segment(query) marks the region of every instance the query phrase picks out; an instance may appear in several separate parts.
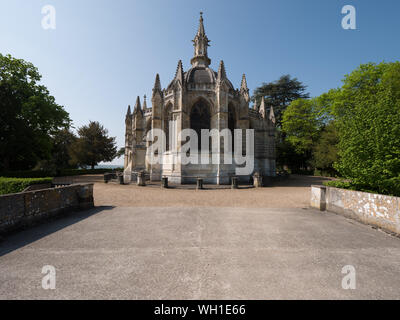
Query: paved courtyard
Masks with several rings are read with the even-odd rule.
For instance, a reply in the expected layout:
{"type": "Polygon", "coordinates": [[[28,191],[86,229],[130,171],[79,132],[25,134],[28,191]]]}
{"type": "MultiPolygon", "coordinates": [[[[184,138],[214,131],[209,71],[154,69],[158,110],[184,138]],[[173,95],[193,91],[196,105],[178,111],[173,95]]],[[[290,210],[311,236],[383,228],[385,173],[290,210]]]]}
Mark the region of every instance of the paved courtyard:
{"type": "Polygon", "coordinates": [[[7,299],[256,299],[367,299],[400,298],[400,239],[337,215],[307,208],[309,193],[308,180],[294,179],[286,187],[282,184],[272,188],[237,190],[164,190],[154,187],[143,188],[96,183],[95,190],[97,208],[73,214],[9,236],[0,243],[0,299],[7,299]],[[44,290],[41,286],[43,265],[53,265],[56,269],[56,290],[44,290]],[[356,290],[342,290],[342,268],[346,265],[354,265],[356,272],[356,290]],[[308,194],[308,198],[296,204],[296,193],[308,194]],[[149,201],[149,192],[160,195],[161,203],[156,199],[149,201]],[[127,197],[118,202],[121,187],[127,197]],[[246,193],[254,203],[247,205],[246,193]],[[277,207],[278,193],[281,198],[277,207]],[[181,203],[175,199],[185,198],[181,203]],[[230,199],[231,205],[225,205],[230,199]]]}

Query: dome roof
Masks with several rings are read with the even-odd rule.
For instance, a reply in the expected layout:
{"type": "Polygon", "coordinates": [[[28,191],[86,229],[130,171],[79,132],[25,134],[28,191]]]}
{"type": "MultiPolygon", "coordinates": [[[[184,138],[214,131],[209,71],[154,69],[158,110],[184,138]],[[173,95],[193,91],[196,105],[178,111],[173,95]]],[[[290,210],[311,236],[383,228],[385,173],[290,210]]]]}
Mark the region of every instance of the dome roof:
{"type": "MultiPolygon", "coordinates": [[[[193,83],[194,85],[201,84],[209,84],[213,85],[217,83],[218,73],[212,69],[208,67],[202,66],[196,66],[191,68],[183,74],[184,80],[184,85],[190,87],[193,83]]],[[[174,84],[177,80],[176,76],[168,86],[167,89],[168,90],[172,89],[174,84]]],[[[230,89],[235,90],[232,84],[229,80],[225,78],[226,82],[230,88],[230,89]]]]}
{"type": "Polygon", "coordinates": [[[210,68],[208,67],[202,67],[198,66],[196,67],[190,68],[185,74],[185,82],[188,84],[212,84],[216,83],[217,73],[210,68]]]}
{"type": "MultiPolygon", "coordinates": [[[[190,68],[184,75],[184,80],[186,84],[215,84],[217,81],[218,73],[211,69],[212,68],[201,66],[197,66],[190,68]]],[[[227,79],[226,80],[232,90],[234,90],[234,88],[231,82],[227,79]]]]}

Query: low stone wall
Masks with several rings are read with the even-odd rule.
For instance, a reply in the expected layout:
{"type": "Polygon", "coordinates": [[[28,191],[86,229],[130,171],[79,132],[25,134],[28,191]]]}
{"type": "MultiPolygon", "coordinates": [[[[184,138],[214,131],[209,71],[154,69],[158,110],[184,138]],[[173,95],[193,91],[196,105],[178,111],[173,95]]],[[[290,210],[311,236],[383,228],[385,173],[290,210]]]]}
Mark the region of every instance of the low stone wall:
{"type": "Polygon", "coordinates": [[[29,186],[21,192],[26,192],[39,190],[48,189],[52,187],[52,183],[48,183],[44,184],[34,184],[29,186]]]}
{"type": "Polygon", "coordinates": [[[4,195],[0,196],[0,233],[4,233],[16,229],[30,225],[41,220],[76,210],[88,209],[94,206],[93,197],[93,184],[77,184],[58,188],[54,188],[4,195]]]}
{"type": "Polygon", "coordinates": [[[311,186],[311,205],[312,207],[337,213],[357,220],[367,224],[372,225],[400,235],[400,198],[391,196],[355,191],[323,186],[311,186]]]}

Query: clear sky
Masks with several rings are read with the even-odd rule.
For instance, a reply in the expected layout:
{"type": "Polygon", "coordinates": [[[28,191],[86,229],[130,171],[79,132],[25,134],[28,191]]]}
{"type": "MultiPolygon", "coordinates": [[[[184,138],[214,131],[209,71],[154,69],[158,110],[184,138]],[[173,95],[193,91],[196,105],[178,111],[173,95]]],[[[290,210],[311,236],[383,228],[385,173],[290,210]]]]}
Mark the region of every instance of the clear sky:
{"type": "MultiPolygon", "coordinates": [[[[305,83],[311,95],[316,96],[328,90],[339,86],[344,75],[350,72],[362,63],[400,60],[400,0],[285,0],[242,1],[214,0],[207,1],[181,0],[138,1],[128,0],[0,0],[0,53],[24,59],[33,63],[43,76],[42,82],[61,105],[69,112],[76,128],[91,120],[99,121],[107,128],[112,136],[116,136],[119,148],[124,145],[124,120],[128,104],[134,106],[137,95],[150,97],[156,73],[160,74],[162,86],[167,86],[174,76],[178,60],[182,59],[185,71],[189,68],[193,51],[192,40],[198,28],[199,12],[203,10],[206,33],[211,42],[208,54],[212,60],[211,68],[218,69],[219,60],[224,60],[228,76],[235,87],[240,86],[241,75],[245,72],[251,92],[263,82],[274,81],[284,74],[289,74],[305,83]],[[343,5],[352,5],[356,8],[357,30],[344,30],[340,23],[344,16],[341,12],[343,5]],[[56,10],[56,30],[44,30],[41,23],[43,16],[41,10],[44,5],[53,5],[56,10]]],[[[113,164],[121,164],[124,160],[118,159],[113,164]]]]}

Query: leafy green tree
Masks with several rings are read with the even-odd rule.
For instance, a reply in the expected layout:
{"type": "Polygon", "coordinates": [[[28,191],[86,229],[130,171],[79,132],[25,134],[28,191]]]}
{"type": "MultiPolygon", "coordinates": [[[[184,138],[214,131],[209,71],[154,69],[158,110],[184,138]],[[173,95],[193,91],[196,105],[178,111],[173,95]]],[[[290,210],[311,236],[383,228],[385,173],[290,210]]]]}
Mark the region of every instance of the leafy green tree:
{"type": "Polygon", "coordinates": [[[265,97],[266,108],[274,107],[275,116],[277,121],[277,126],[281,126],[282,115],[285,110],[289,105],[293,101],[299,99],[305,99],[309,98],[309,94],[305,92],[307,87],[300,82],[297,78],[293,78],[289,75],[284,75],[276,81],[268,83],[264,83],[254,91],[253,97],[253,101],[257,99],[257,105],[259,105],[262,97],[265,97]]]}
{"type": "Polygon", "coordinates": [[[400,62],[393,63],[381,63],[377,65],[372,63],[362,65],[345,78],[342,88],[330,92],[330,107],[335,117],[339,134],[339,159],[335,167],[344,177],[349,179],[360,188],[376,191],[382,193],[400,195],[400,62]]]}
{"type": "Polygon", "coordinates": [[[285,139],[280,141],[276,146],[277,151],[277,155],[278,155],[276,160],[278,168],[286,169],[290,169],[291,173],[303,173],[310,170],[311,163],[309,153],[299,153],[296,151],[294,146],[285,139]]]}
{"type": "Polygon", "coordinates": [[[90,122],[87,126],[83,126],[78,129],[78,133],[79,137],[72,144],[70,148],[71,164],[81,166],[91,166],[92,170],[100,162],[110,162],[117,156],[117,149],[115,139],[115,137],[108,137],[108,130],[103,127],[99,122],[90,121],[90,122]]]}
{"type": "Polygon", "coordinates": [[[283,113],[282,122],[282,131],[285,135],[285,140],[282,145],[290,144],[286,148],[286,150],[293,150],[289,160],[290,160],[292,168],[290,169],[305,169],[311,167],[312,153],[312,149],[319,137],[321,125],[318,116],[318,112],[316,111],[315,104],[313,100],[299,99],[292,102],[283,113]],[[292,161],[297,160],[297,164],[292,161]]]}
{"type": "Polygon", "coordinates": [[[313,158],[314,166],[323,173],[326,173],[332,176],[336,175],[337,171],[334,169],[334,165],[338,160],[338,145],[339,141],[338,134],[335,123],[331,121],[324,127],[320,135],[320,137],[313,149],[313,158]]]}
{"type": "Polygon", "coordinates": [[[291,103],[283,114],[282,125],[282,129],[286,134],[287,141],[292,144],[295,149],[298,153],[309,152],[311,149],[314,143],[318,138],[319,134],[319,125],[318,121],[312,100],[298,99],[291,103]]]}
{"type": "Polygon", "coordinates": [[[57,104],[45,86],[40,84],[41,76],[36,68],[32,64],[21,59],[16,59],[8,55],[4,56],[0,54],[0,170],[7,170],[31,169],[40,159],[50,159],[52,146],[52,135],[61,130],[69,127],[71,121],[68,114],[63,107],[57,104]]]}
{"type": "Polygon", "coordinates": [[[69,151],[74,142],[78,139],[73,132],[68,129],[64,129],[56,133],[53,137],[52,161],[57,169],[62,169],[73,168],[76,166],[71,165],[71,159],[69,151]]]}

